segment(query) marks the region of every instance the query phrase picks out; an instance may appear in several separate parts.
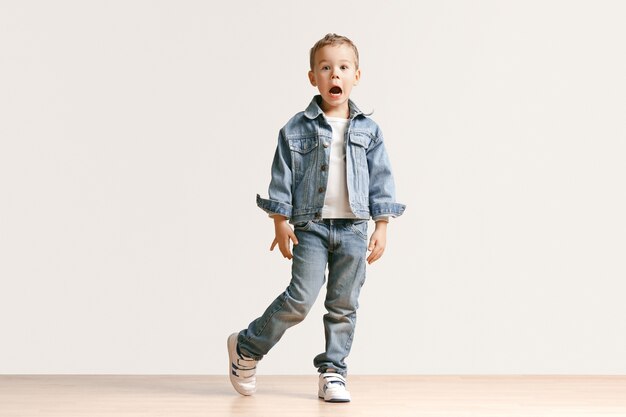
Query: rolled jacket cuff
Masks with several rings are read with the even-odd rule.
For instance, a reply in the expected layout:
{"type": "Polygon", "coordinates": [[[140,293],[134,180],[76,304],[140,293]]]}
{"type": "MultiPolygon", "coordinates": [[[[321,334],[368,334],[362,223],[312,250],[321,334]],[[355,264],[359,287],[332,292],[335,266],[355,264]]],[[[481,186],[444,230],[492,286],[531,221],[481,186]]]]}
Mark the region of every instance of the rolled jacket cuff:
{"type": "Polygon", "coordinates": [[[285,203],[269,199],[262,199],[258,193],[256,199],[257,206],[269,214],[278,214],[286,217],[291,218],[293,209],[292,205],[285,203]]]}
{"type": "Polygon", "coordinates": [[[372,218],[375,219],[381,216],[398,217],[402,215],[407,205],[397,203],[383,202],[385,203],[372,203],[370,206],[370,210],[372,218]]]}

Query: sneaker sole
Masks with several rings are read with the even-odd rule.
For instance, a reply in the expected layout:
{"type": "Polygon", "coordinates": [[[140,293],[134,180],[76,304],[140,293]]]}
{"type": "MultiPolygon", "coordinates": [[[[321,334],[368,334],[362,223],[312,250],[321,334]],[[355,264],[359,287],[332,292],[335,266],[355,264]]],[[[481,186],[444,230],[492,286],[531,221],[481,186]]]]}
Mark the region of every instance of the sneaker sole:
{"type": "Polygon", "coordinates": [[[326,402],[335,403],[339,403],[350,402],[351,398],[350,397],[338,398],[334,398],[326,399],[324,393],[320,390],[318,390],[318,397],[326,402]]]}

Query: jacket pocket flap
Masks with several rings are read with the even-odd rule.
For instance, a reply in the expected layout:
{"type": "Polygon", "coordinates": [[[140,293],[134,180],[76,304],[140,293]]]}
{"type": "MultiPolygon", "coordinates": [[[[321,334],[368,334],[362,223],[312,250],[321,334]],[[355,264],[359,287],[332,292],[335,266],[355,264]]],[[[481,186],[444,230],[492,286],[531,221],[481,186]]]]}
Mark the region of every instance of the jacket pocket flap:
{"type": "Polygon", "coordinates": [[[305,138],[289,139],[289,146],[291,150],[300,153],[307,153],[309,152],[318,146],[318,141],[317,137],[308,137],[310,138],[305,138]]]}
{"type": "Polygon", "coordinates": [[[362,147],[367,149],[371,143],[371,139],[369,135],[358,133],[351,133],[350,136],[350,142],[354,144],[362,147]]]}

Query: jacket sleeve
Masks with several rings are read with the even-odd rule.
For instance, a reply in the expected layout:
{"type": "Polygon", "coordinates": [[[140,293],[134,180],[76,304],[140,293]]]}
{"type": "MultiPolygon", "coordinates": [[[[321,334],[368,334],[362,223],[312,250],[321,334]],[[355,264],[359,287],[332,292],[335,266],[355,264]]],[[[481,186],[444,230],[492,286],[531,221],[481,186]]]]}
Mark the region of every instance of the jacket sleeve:
{"type": "Polygon", "coordinates": [[[258,207],[265,211],[270,215],[278,214],[290,218],[292,215],[292,183],[291,156],[288,144],[281,130],[279,134],[277,147],[275,152],[271,169],[271,179],[268,193],[270,199],[262,199],[258,193],[256,199],[258,207]]]}
{"type": "Polygon", "coordinates": [[[397,203],[395,199],[395,186],[389,158],[385,149],[382,133],[379,128],[377,131],[376,140],[372,141],[367,151],[367,160],[369,172],[369,201],[371,217],[375,220],[379,219],[383,219],[388,216],[395,217],[402,215],[406,207],[404,204],[397,203]]]}

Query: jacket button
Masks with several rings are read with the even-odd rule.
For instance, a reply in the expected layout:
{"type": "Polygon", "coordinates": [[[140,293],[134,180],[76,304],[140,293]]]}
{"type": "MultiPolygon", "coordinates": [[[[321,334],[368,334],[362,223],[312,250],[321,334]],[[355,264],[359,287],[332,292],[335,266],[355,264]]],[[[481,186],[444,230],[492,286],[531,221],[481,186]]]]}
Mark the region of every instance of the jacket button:
{"type": "Polygon", "coordinates": [[[325,191],[325,188],[324,187],[320,187],[318,190],[319,193],[321,193],[325,191]]]}
{"type": "Polygon", "coordinates": [[[327,165],[321,165],[321,171],[326,171],[327,169],[327,165]]]}
{"type": "Polygon", "coordinates": [[[323,146],[324,148],[328,148],[330,146],[329,142],[323,142],[323,146]]]}

